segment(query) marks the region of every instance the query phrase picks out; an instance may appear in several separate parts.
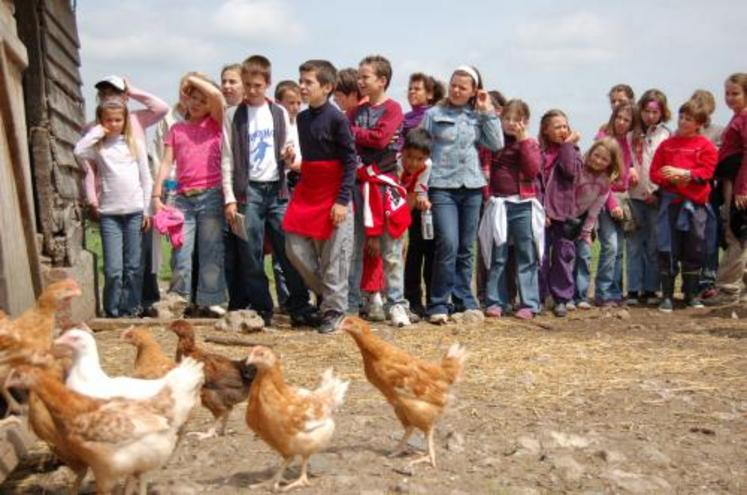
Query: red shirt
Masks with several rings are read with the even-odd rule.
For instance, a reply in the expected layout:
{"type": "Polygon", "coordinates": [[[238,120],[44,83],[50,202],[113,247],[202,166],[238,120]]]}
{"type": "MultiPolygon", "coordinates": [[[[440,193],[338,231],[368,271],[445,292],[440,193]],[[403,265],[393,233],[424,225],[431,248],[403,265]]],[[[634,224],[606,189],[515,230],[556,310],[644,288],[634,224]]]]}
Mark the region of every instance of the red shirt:
{"type": "Polygon", "coordinates": [[[656,150],[650,170],[651,181],[667,191],[677,194],[698,204],[703,205],[708,201],[711,188],[710,181],[713,177],[717,161],[718,152],[714,145],[704,136],[683,137],[675,135],[662,142],[656,150]],[[660,171],[666,165],[688,170],[691,174],[691,180],[674,184],[664,177],[660,171]]]}

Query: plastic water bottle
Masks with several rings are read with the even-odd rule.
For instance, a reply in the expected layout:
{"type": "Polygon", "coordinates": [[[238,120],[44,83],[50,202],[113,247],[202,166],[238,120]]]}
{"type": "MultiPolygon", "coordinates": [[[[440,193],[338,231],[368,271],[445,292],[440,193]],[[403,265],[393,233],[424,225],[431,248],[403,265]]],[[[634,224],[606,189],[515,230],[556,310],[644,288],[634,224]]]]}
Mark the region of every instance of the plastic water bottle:
{"type": "Polygon", "coordinates": [[[421,212],[421,226],[422,238],[425,240],[432,240],[434,237],[434,231],[432,214],[430,209],[421,212]]]}
{"type": "Polygon", "coordinates": [[[165,204],[172,205],[174,204],[176,193],[176,191],[178,184],[175,178],[170,178],[164,179],[163,186],[166,196],[165,200],[165,204]]]}

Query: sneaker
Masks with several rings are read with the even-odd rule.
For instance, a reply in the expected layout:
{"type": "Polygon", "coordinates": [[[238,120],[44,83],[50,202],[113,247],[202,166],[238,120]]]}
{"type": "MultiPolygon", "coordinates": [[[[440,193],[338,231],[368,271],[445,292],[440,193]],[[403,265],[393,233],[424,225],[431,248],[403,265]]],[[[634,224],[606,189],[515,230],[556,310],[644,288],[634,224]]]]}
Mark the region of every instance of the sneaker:
{"type": "Polygon", "coordinates": [[[420,313],[413,311],[408,307],[406,309],[407,315],[411,323],[415,324],[416,323],[420,322],[421,318],[420,313]]]}
{"type": "Polygon", "coordinates": [[[445,313],[438,313],[430,315],[428,321],[433,324],[438,325],[442,325],[447,323],[448,321],[448,315],[445,313]]]}
{"type": "Polygon", "coordinates": [[[325,311],[322,321],[317,330],[321,334],[329,334],[337,331],[345,317],[346,314],[332,310],[325,311]]]}
{"type": "Polygon", "coordinates": [[[300,327],[308,327],[317,328],[322,322],[322,317],[316,309],[310,307],[295,313],[291,313],[290,316],[291,327],[295,328],[300,327]]]}
{"type": "Polygon", "coordinates": [[[661,301],[661,300],[657,295],[655,292],[647,292],[644,294],[645,300],[645,304],[651,306],[658,305],[661,301]]]}
{"type": "Polygon", "coordinates": [[[581,310],[589,310],[592,308],[591,304],[587,301],[586,300],[582,300],[577,303],[576,307],[581,310]]]}
{"type": "Polygon", "coordinates": [[[218,315],[218,317],[223,317],[226,313],[226,309],[224,308],[220,305],[212,305],[208,307],[208,310],[214,314],[218,315]]]}
{"type": "Polygon", "coordinates": [[[696,309],[702,309],[705,307],[702,300],[698,297],[694,297],[686,302],[686,306],[689,308],[696,309]]]}
{"type": "Polygon", "coordinates": [[[399,304],[394,304],[390,309],[389,313],[391,324],[399,328],[411,325],[411,322],[408,316],[406,309],[403,305],[399,304]]]}
{"type": "Polygon", "coordinates": [[[663,298],[660,303],[658,307],[658,310],[665,313],[671,313],[673,310],[673,303],[671,299],[669,298],[663,298]]]}
{"type": "Polygon", "coordinates": [[[578,308],[577,307],[575,303],[576,302],[570,301],[564,304],[567,311],[574,311],[578,308]]]}
{"type": "Polygon", "coordinates": [[[563,303],[557,303],[553,309],[553,312],[556,317],[563,317],[567,316],[568,311],[567,304],[563,303]]]}
{"type": "Polygon", "coordinates": [[[640,305],[640,301],[638,295],[636,294],[629,294],[623,303],[627,306],[636,306],[640,305]]]}
{"type": "Polygon", "coordinates": [[[485,311],[485,316],[489,318],[500,318],[502,315],[502,309],[500,306],[494,305],[490,305],[485,311]]]}
{"type": "Polygon", "coordinates": [[[720,291],[715,295],[702,302],[707,306],[722,306],[726,305],[735,304],[739,302],[739,295],[720,291]]]}
{"type": "Polygon", "coordinates": [[[529,308],[521,308],[514,312],[514,316],[519,319],[524,320],[529,320],[533,319],[535,315],[534,314],[529,308]]]}
{"type": "Polygon", "coordinates": [[[263,319],[265,328],[266,327],[271,327],[272,325],[272,318],[273,314],[272,310],[268,310],[270,311],[257,311],[258,315],[263,319]]]}
{"type": "Polygon", "coordinates": [[[379,322],[387,320],[383,304],[377,303],[370,303],[368,306],[366,313],[367,313],[367,319],[374,322],[379,322]]]}

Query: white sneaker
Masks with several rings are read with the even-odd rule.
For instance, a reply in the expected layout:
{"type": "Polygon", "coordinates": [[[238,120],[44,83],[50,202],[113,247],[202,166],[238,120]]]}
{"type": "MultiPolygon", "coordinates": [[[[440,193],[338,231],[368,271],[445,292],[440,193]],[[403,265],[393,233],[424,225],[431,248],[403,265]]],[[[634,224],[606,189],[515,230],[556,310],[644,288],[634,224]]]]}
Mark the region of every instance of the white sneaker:
{"type": "Polygon", "coordinates": [[[224,316],[226,313],[226,309],[220,305],[211,305],[213,306],[209,306],[209,310],[212,312],[216,314],[220,317],[224,316]]]}
{"type": "Polygon", "coordinates": [[[389,313],[391,324],[399,328],[411,325],[411,322],[408,316],[406,308],[402,305],[396,304],[390,308],[389,313]]]}
{"type": "Polygon", "coordinates": [[[436,313],[438,314],[434,314],[430,315],[429,320],[430,323],[438,325],[442,325],[448,323],[449,318],[448,314],[442,313],[436,313]]]}

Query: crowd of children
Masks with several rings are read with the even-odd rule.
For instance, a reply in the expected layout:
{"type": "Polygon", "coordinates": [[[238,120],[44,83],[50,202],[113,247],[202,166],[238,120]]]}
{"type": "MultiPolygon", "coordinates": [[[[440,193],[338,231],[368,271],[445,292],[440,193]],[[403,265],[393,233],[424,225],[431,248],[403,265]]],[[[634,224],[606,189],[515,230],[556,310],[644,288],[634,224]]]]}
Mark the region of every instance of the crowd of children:
{"type": "Polygon", "coordinates": [[[677,109],[674,130],[666,126],[672,117],[665,93],[650,88],[636,101],[629,85],[614,85],[608,94],[612,113],[585,154],[578,148],[580,138],[561,109],[548,110],[541,118],[538,139],[529,135],[530,107],[524,100],[486,91],[480,71],[470,65],[458,66],[445,87],[430,74],[411,74],[407,94],[410,111],[406,112],[387,93],[392,77],[391,63],[379,54],[363,58],[358,67],[338,70],[327,60],[310,60],[300,65],[298,83],[287,79],[276,84],[273,100],[266,95],[273,80],[271,61],[255,54],[222,70],[220,86],[202,73],[187,73],[178,85],[179,100],[173,108],[115,75],[99,81],[96,121],[87,127],[74,152],[87,166],[86,189],[91,210],[100,223],[104,258],[104,312],[111,317],[148,315],[159,294],[156,277],[161,241],[152,231],[168,236],[173,248],[170,292],[187,301],[191,315],[218,316],[228,310],[253,309],[271,326],[274,312],[286,311],[293,326],[309,326],[324,334],[335,331],[347,313],[403,327],[424,318],[441,325],[454,313],[531,319],[548,306],[557,317],[594,306],[655,305],[663,312],[673,311],[676,276],[680,274],[685,306],[694,308],[738,302],[747,278],[747,73],[735,73],[725,81],[725,99],[734,116],[724,128],[709,122],[716,104],[712,93],[700,89],[677,109]],[[590,296],[592,245],[597,238],[600,249],[593,292],[590,296]],[[265,269],[266,254],[271,254],[276,293],[273,299],[265,269]],[[144,129],[159,122],[150,154],[144,129]],[[129,98],[144,104],[145,110],[128,111],[129,98]]]}

